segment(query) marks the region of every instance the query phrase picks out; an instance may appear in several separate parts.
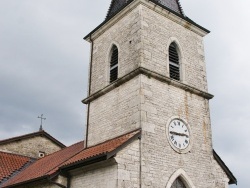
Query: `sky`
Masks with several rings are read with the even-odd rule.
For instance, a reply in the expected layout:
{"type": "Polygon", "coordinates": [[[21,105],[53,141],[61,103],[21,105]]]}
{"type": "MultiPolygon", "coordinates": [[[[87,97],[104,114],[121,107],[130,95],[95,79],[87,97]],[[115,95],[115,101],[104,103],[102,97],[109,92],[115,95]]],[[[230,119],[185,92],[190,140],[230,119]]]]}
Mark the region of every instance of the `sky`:
{"type": "MultiPolygon", "coordinates": [[[[43,114],[46,119],[43,124],[43,129],[65,144],[70,145],[84,138],[84,129],[86,122],[86,108],[81,102],[87,95],[88,68],[90,51],[90,44],[82,39],[85,36],[104,20],[111,0],[52,0],[0,0],[0,140],[11,137],[38,131],[41,122],[37,117],[43,114]]],[[[186,16],[212,32],[204,38],[209,92],[216,96],[210,102],[210,108],[213,133],[213,147],[238,179],[238,187],[244,188],[249,186],[247,181],[250,168],[249,158],[250,154],[250,141],[249,137],[250,131],[250,82],[249,65],[250,23],[250,1],[242,0],[180,0],[186,16]]],[[[229,186],[233,188],[237,186],[229,186]]]]}

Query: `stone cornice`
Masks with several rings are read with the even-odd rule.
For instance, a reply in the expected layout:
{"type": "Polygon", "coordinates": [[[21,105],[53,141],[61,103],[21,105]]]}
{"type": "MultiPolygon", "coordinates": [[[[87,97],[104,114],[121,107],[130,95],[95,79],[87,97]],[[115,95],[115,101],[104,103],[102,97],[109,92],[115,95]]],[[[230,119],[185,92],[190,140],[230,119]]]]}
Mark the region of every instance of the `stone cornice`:
{"type": "Polygon", "coordinates": [[[115,81],[104,88],[92,94],[88,97],[83,100],[82,99],[82,103],[87,104],[96,99],[106,94],[107,93],[123,84],[137,76],[137,75],[142,74],[168,84],[182,89],[193,94],[203,97],[209,100],[210,98],[211,100],[214,96],[213,95],[201,90],[178,81],[174,80],[170,78],[145,68],[140,67],[115,81]]]}
{"type": "Polygon", "coordinates": [[[89,42],[91,42],[90,39],[90,35],[93,40],[95,39],[116,23],[121,19],[128,13],[130,12],[136,7],[141,4],[153,10],[167,18],[177,23],[190,30],[203,37],[210,32],[206,29],[200,26],[191,20],[187,17],[184,17],[177,15],[171,11],[165,8],[160,5],[148,0],[136,0],[132,1],[120,11],[110,19],[106,20],[97,27],[90,33],[85,37],[83,38],[89,42]]]}

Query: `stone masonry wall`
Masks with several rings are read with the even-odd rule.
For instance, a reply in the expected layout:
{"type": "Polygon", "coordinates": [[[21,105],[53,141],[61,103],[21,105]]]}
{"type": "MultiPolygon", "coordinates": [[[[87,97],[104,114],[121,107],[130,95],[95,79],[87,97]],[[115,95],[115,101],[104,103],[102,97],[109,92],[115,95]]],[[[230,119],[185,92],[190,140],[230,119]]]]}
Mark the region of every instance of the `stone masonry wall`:
{"type": "Polygon", "coordinates": [[[101,162],[97,164],[88,166],[81,169],[78,169],[77,172],[72,173],[74,174],[71,179],[71,184],[70,188],[117,188],[117,164],[114,163],[113,159],[109,160],[111,161],[101,162]]]}
{"type": "MultiPolygon", "coordinates": [[[[118,136],[133,130],[142,126],[141,153],[141,173],[142,188],[161,188],[166,186],[172,174],[179,169],[183,169],[192,181],[196,188],[225,188],[228,181],[228,179],[220,167],[215,162],[213,158],[211,125],[210,124],[209,104],[208,100],[179,88],[143,75],[139,75],[131,80],[96,99],[90,103],[88,147],[104,141],[118,136]],[[184,119],[191,126],[191,151],[181,155],[172,149],[167,138],[166,133],[168,122],[174,117],[178,117],[184,119]]],[[[94,42],[93,69],[91,93],[102,89],[109,84],[108,79],[109,62],[107,56],[114,40],[118,45],[119,53],[119,77],[120,77],[130,72],[137,67],[140,66],[166,76],[169,77],[168,62],[168,46],[173,40],[178,44],[181,63],[182,77],[181,82],[194,87],[203,91],[207,91],[206,69],[205,65],[203,45],[203,38],[197,34],[143,5],[140,5],[99,36],[94,42]]],[[[122,186],[134,187],[129,182],[129,172],[120,170],[127,179],[122,186]]]]}
{"type": "Polygon", "coordinates": [[[140,150],[139,144],[140,144],[139,140],[134,140],[123,149],[117,153],[115,157],[106,161],[87,166],[74,170],[70,172],[72,177],[70,183],[72,188],[86,188],[84,187],[93,188],[139,188],[140,179],[140,155],[139,148],[140,150]]]}
{"type": "Polygon", "coordinates": [[[139,75],[137,77],[127,82],[121,86],[116,88],[110,92],[95,100],[90,104],[90,116],[89,120],[88,141],[88,147],[102,142],[106,140],[111,139],[129,132],[134,130],[140,127],[140,98],[139,92],[140,84],[139,75]]]}
{"type": "Polygon", "coordinates": [[[139,188],[140,186],[140,142],[139,140],[135,140],[123,149],[116,154],[115,159],[117,161],[118,167],[118,184],[117,188],[139,188]]]}
{"type": "Polygon", "coordinates": [[[166,186],[172,174],[179,169],[183,169],[187,174],[197,188],[225,188],[226,181],[226,177],[225,173],[220,173],[214,168],[221,168],[215,165],[214,162],[212,150],[212,144],[211,129],[209,113],[208,101],[203,98],[154,79],[142,76],[141,81],[141,90],[142,96],[141,100],[142,134],[142,187],[144,188],[148,187],[161,188],[166,186]],[[192,144],[191,150],[185,154],[180,154],[173,150],[167,138],[167,132],[168,122],[173,117],[179,117],[185,120],[190,125],[191,133],[191,139],[190,143],[192,144]]]}
{"type": "Polygon", "coordinates": [[[139,52],[140,46],[140,15],[139,8],[135,8],[134,10],[130,12],[124,17],[117,22],[111,27],[106,30],[101,36],[94,40],[93,53],[92,67],[91,90],[91,94],[103,88],[109,84],[109,77],[110,59],[111,53],[110,55],[111,48],[113,44],[117,45],[119,53],[119,57],[118,77],[121,77],[127,74],[133,70],[138,67],[140,54],[139,52]]]}
{"type": "Polygon", "coordinates": [[[143,48],[142,58],[142,62],[141,66],[161,74],[169,77],[168,52],[169,45],[173,41],[177,42],[179,48],[180,66],[181,64],[182,75],[181,73],[182,82],[186,83],[191,86],[195,87],[203,91],[207,91],[206,67],[204,58],[203,39],[202,37],[190,30],[185,28],[179,24],[148,8],[144,6],[141,6],[141,15],[142,23],[141,40],[143,48]]]}
{"type": "Polygon", "coordinates": [[[39,158],[39,151],[44,152],[45,152],[45,155],[47,155],[57,151],[61,149],[60,147],[56,145],[50,140],[44,137],[37,136],[37,137],[30,138],[22,140],[7,144],[3,145],[0,145],[0,151],[9,152],[13,153],[27,156],[35,158],[39,158]]]}

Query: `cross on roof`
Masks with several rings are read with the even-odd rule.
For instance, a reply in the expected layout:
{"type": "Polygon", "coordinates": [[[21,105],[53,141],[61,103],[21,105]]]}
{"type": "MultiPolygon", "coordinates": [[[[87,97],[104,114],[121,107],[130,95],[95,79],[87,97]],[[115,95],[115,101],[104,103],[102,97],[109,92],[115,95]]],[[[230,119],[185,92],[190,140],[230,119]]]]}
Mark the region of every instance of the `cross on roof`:
{"type": "Polygon", "coordinates": [[[42,131],[43,129],[42,124],[43,122],[42,121],[47,119],[45,118],[43,118],[43,114],[41,114],[40,118],[39,116],[37,117],[41,119],[41,122],[40,129],[38,130],[42,131]]]}

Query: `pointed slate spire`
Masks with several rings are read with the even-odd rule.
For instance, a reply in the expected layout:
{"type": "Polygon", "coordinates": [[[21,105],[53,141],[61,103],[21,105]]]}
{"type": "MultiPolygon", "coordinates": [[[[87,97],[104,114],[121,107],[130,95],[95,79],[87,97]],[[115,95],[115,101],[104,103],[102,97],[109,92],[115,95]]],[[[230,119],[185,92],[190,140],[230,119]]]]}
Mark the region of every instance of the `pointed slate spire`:
{"type": "MultiPolygon", "coordinates": [[[[182,16],[185,16],[181,6],[179,0],[150,0],[150,1],[162,6],[166,8],[167,9],[169,9],[182,16]]],[[[132,1],[135,1],[133,0],[112,0],[108,11],[106,19],[107,19],[111,17],[118,12],[124,7],[132,1]]]]}

